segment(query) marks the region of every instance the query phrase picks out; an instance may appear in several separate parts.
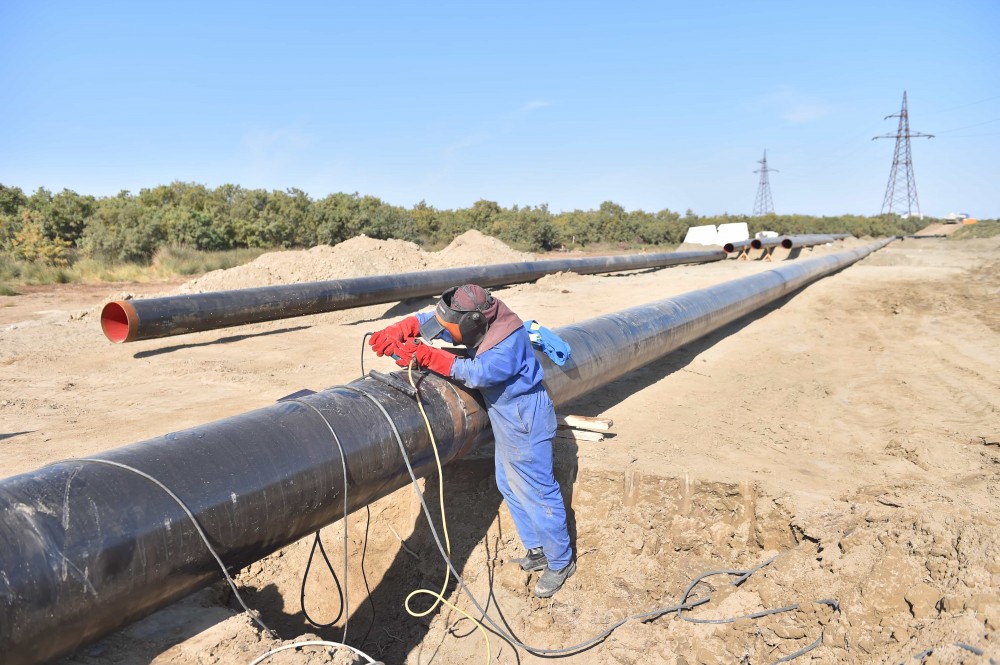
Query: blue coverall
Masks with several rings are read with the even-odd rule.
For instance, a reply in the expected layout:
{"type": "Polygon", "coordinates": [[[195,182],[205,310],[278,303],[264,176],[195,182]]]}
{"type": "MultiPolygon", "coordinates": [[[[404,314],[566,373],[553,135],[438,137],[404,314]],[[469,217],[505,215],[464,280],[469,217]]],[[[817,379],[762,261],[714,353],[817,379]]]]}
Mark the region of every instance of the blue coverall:
{"type": "MultiPolygon", "coordinates": [[[[486,404],[495,439],[496,484],[505,499],[523,545],[528,549],[543,547],[550,569],[561,570],[570,563],[572,554],[569,540],[564,502],[553,472],[553,452],[552,441],[556,428],[556,418],[553,404],[542,383],[543,370],[535,355],[527,332],[520,327],[495,346],[481,353],[469,347],[470,359],[456,358],[450,377],[466,386],[480,391],[486,404]]],[[[430,313],[417,314],[421,324],[434,315],[430,313]]],[[[445,330],[439,337],[450,343],[455,342],[445,330]]]]}

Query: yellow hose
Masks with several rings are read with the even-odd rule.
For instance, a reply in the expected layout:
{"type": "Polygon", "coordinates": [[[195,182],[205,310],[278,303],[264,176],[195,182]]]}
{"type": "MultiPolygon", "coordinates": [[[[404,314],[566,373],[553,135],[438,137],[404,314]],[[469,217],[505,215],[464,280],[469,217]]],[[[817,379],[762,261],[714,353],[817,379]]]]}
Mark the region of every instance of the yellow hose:
{"type": "MultiPolygon", "coordinates": [[[[472,621],[483,635],[486,642],[486,665],[491,663],[491,647],[488,634],[482,623],[445,599],[443,595],[446,590],[449,577],[449,572],[446,565],[445,572],[445,578],[440,592],[436,592],[425,589],[418,589],[411,592],[404,601],[404,607],[408,614],[416,618],[425,616],[435,609],[438,603],[442,603],[472,621]],[[415,612],[410,607],[410,602],[413,597],[420,594],[426,594],[434,597],[435,601],[429,608],[422,612],[415,612]]],[[[444,488],[442,467],[435,438],[430,423],[423,406],[418,389],[413,378],[414,359],[411,357],[407,370],[410,383],[416,391],[416,400],[427,430],[431,442],[438,473],[439,485],[440,510],[443,530],[448,558],[451,554],[450,541],[447,525],[444,498],[444,488]]]]}

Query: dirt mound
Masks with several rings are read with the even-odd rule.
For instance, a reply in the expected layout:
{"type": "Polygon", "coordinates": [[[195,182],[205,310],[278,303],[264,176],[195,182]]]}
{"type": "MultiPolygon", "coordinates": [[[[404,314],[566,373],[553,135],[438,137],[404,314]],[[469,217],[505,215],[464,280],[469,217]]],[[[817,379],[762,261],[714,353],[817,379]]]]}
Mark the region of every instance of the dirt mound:
{"type": "Polygon", "coordinates": [[[534,260],[534,255],[514,250],[501,241],[471,229],[458,237],[446,248],[438,252],[425,252],[414,243],[392,239],[378,240],[362,235],[333,246],[317,246],[307,250],[293,250],[267,253],[248,264],[225,270],[214,271],[179,286],[178,293],[194,293],[328,280],[475,265],[534,260]]]}
{"type": "Polygon", "coordinates": [[[534,254],[514,250],[499,239],[484,235],[479,231],[472,229],[456,237],[447,247],[431,255],[440,262],[442,267],[529,261],[537,259],[534,254]]]}
{"type": "Polygon", "coordinates": [[[424,270],[427,266],[427,255],[414,243],[397,240],[378,240],[361,235],[334,246],[317,246],[307,250],[295,250],[266,253],[250,263],[230,269],[214,271],[184,284],[177,290],[181,293],[191,293],[327,280],[424,270]]]}

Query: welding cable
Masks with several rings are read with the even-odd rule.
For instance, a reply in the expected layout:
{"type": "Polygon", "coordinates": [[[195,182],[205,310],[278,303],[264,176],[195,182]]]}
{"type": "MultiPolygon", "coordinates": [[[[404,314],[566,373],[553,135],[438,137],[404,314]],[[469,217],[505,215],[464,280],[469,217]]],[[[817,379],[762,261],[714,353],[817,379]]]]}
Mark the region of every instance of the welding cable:
{"type": "MultiPolygon", "coordinates": [[[[416,400],[432,444],[432,448],[438,470],[440,505],[440,511],[446,546],[449,560],[451,553],[450,536],[447,528],[446,513],[444,505],[444,490],[442,468],[435,438],[416,386],[413,380],[412,371],[415,360],[411,357],[408,367],[408,374],[410,382],[416,392],[416,400]]],[[[404,602],[404,607],[409,614],[415,618],[421,618],[432,612],[437,606],[439,602],[444,602],[443,595],[446,591],[449,577],[447,568],[441,591],[437,594],[424,590],[419,591],[435,597],[435,601],[425,610],[421,612],[416,612],[411,609],[409,604],[410,600],[417,592],[409,594],[404,602]]],[[[361,358],[361,365],[362,377],[364,377],[364,363],[365,339],[374,333],[366,333],[363,339],[361,358]]]]}
{"type": "MultiPolygon", "coordinates": [[[[430,435],[439,477],[440,509],[447,547],[447,553],[441,544],[439,536],[431,518],[431,514],[418,485],[416,486],[421,504],[432,534],[447,566],[444,583],[440,594],[424,589],[416,589],[405,598],[404,607],[409,614],[417,618],[426,616],[440,603],[447,606],[475,623],[483,635],[487,645],[486,660],[488,665],[492,659],[489,637],[485,627],[470,615],[447,600],[443,596],[447,588],[449,570],[470,596],[460,575],[455,570],[450,558],[450,541],[447,529],[444,501],[443,473],[439,455],[431,427],[417,390],[417,401],[430,435]],[[420,613],[415,613],[409,606],[410,599],[421,594],[433,596],[435,600],[431,607],[420,613]]],[[[399,446],[412,481],[416,483],[416,477],[402,442],[402,438],[395,423],[386,409],[373,395],[356,386],[340,386],[342,388],[359,393],[371,401],[382,412],[391,428],[399,446]]],[[[413,360],[411,357],[410,370],[410,381],[413,386],[412,373],[413,360]]],[[[473,597],[474,604],[481,609],[473,597]]]]}
{"type": "MultiPolygon", "coordinates": [[[[331,433],[340,453],[342,463],[344,495],[344,511],[343,515],[344,531],[344,584],[342,589],[338,578],[327,556],[320,537],[320,531],[315,532],[315,538],[303,576],[300,592],[300,601],[303,614],[308,622],[317,627],[324,628],[334,625],[343,613],[345,620],[342,642],[346,643],[346,632],[349,619],[348,584],[348,519],[347,472],[346,453],[334,429],[324,414],[310,404],[299,399],[290,399],[311,408],[321,417],[331,433]],[[317,545],[336,583],[341,599],[340,611],[334,619],[324,624],[318,623],[309,616],[305,606],[305,591],[307,577],[317,545]]],[[[374,625],[376,611],[364,567],[364,562],[367,549],[367,541],[370,524],[370,507],[366,505],[366,520],[364,542],[360,566],[372,617],[364,636],[359,644],[364,645],[374,625]]]]}
{"type": "MultiPolygon", "coordinates": [[[[732,623],[741,619],[756,619],[771,615],[795,610],[800,607],[799,602],[788,606],[761,611],[741,616],[718,619],[702,619],[686,616],[681,611],[677,612],[677,616],[687,622],[703,624],[723,624],[732,623]]],[[[815,641],[805,647],[775,661],[771,665],[791,661],[811,651],[821,645],[824,637],[824,633],[821,629],[820,635],[815,641]]],[[[694,589],[702,580],[711,575],[724,573],[729,574],[738,574],[740,571],[720,570],[703,574],[699,576],[689,584],[681,599],[682,604],[687,600],[694,589]]],[[[754,573],[779,557],[775,556],[753,568],[731,583],[734,586],[739,587],[754,573]]],[[[827,605],[836,612],[840,611],[839,603],[834,600],[822,599],[814,602],[827,605]]]]}
{"type": "MultiPolygon", "coordinates": [[[[442,466],[435,438],[416,385],[413,380],[412,371],[415,359],[411,357],[408,366],[408,375],[410,383],[416,392],[415,397],[429,435],[438,473],[440,513],[446,548],[449,560],[451,556],[451,547],[444,501],[444,488],[442,466]]],[[[449,572],[446,567],[445,576],[441,591],[437,594],[424,590],[415,591],[407,596],[404,602],[404,607],[411,616],[418,618],[425,616],[435,609],[439,601],[444,602],[443,594],[445,593],[449,579],[449,572]],[[409,606],[410,599],[419,592],[437,597],[433,604],[423,612],[416,613],[409,606]]]]}
{"type": "Polygon", "coordinates": [[[364,363],[364,358],[367,339],[375,332],[367,332],[363,335],[360,359],[361,378],[365,378],[364,363]]]}
{"type": "Polygon", "coordinates": [[[376,614],[376,609],[371,595],[371,591],[364,566],[367,549],[369,529],[370,529],[371,517],[370,505],[366,505],[366,521],[360,566],[363,580],[372,616],[367,629],[359,645],[364,646],[375,624],[376,614]]]}
{"type": "MultiPolygon", "coordinates": [[[[968,644],[960,642],[955,642],[954,645],[960,648],[968,651],[972,653],[980,656],[984,656],[985,652],[984,650],[968,644]]],[[[998,665],[997,661],[992,658],[988,658],[989,665],[998,665]]]]}
{"type": "Polygon", "coordinates": [[[311,640],[285,645],[274,649],[264,654],[253,661],[248,665],[257,665],[271,656],[283,651],[291,649],[297,649],[310,646],[323,646],[333,648],[346,649],[366,659],[369,664],[376,665],[385,665],[380,661],[376,661],[367,654],[360,650],[349,645],[331,641],[317,640],[311,640]]]}
{"type": "MultiPolygon", "coordinates": [[[[307,622],[318,628],[327,628],[333,626],[341,617],[344,613],[345,606],[344,591],[341,586],[340,581],[326,553],[320,535],[321,531],[315,531],[314,539],[306,565],[300,587],[300,608],[307,622]],[[322,623],[315,620],[310,616],[305,605],[306,583],[317,548],[320,552],[321,556],[332,576],[337,588],[337,593],[340,599],[340,607],[336,616],[328,622],[322,623]]],[[[346,570],[345,566],[345,585],[346,583],[346,570]]]]}
{"type": "MultiPolygon", "coordinates": [[[[490,631],[514,646],[539,656],[559,656],[582,651],[598,643],[609,635],[616,629],[631,619],[663,614],[667,612],[677,611],[677,607],[668,608],[626,618],[614,624],[600,634],[577,645],[560,649],[542,649],[525,644],[501,627],[487,613],[469,589],[448,555],[431,518],[431,514],[410,461],[398,429],[390,415],[378,399],[366,391],[356,386],[342,386],[347,389],[361,394],[370,400],[384,415],[394,434],[415,491],[429,525],[432,536],[444,561],[451,573],[479,612],[484,615],[484,619],[491,627],[490,631]]],[[[708,602],[710,598],[704,598],[690,603],[681,609],[689,609],[708,602]]],[[[442,601],[474,622],[478,623],[475,619],[446,601],[442,601]]]]}
{"type": "MultiPolygon", "coordinates": [[[[954,642],[953,646],[970,652],[978,656],[984,656],[986,652],[982,649],[962,642],[954,642]]],[[[914,655],[911,660],[922,662],[935,652],[935,648],[932,647],[914,655]]],[[[992,658],[988,658],[989,665],[998,665],[997,661],[992,658]]],[[[900,665],[904,665],[901,661],[900,665]]]]}
{"type": "Polygon", "coordinates": [[[209,551],[218,564],[235,596],[245,611],[260,627],[274,639],[280,639],[276,632],[269,628],[247,605],[239,593],[235,583],[218,554],[212,546],[193,512],[187,506],[178,496],[163,483],[154,477],[134,467],[118,462],[95,458],[70,458],[70,459],[54,462],[49,466],[66,463],[85,462],[106,465],[123,469],[144,478],[159,487],[177,503],[187,516],[209,551]]]}
{"type": "MultiPolygon", "coordinates": [[[[52,463],[57,464],[83,462],[101,464],[116,467],[130,472],[140,476],[156,485],[171,497],[181,508],[187,516],[209,551],[218,564],[235,596],[247,614],[268,634],[274,639],[280,640],[278,634],[264,623],[247,605],[239,593],[235,583],[218,554],[212,546],[196,517],[183,501],[163,483],[154,477],[134,467],[118,462],[94,458],[73,458],[52,463]]],[[[367,659],[369,663],[379,663],[363,652],[349,645],[333,642],[310,641],[287,645],[267,653],[250,664],[255,665],[271,655],[280,651],[303,646],[322,645],[347,648],[367,659]]]]}
{"type": "MultiPolygon", "coordinates": [[[[629,616],[616,622],[600,633],[578,644],[558,649],[544,649],[525,644],[499,625],[486,611],[469,589],[447,554],[431,518],[430,513],[397,427],[388,412],[375,397],[364,390],[355,386],[343,387],[366,396],[384,415],[394,434],[415,491],[440,554],[457,582],[489,626],[489,631],[514,646],[540,657],[557,657],[582,652],[601,642],[619,627],[632,620],[649,621],[668,613],[679,613],[706,604],[711,600],[711,596],[691,601],[686,600],[679,604],[629,616]]],[[[746,571],[714,571],[699,576],[697,582],[710,575],[727,573],[741,576],[737,581],[741,583],[757,571],[773,562],[776,557],[772,558],[746,571]]],[[[811,650],[820,644],[821,640],[805,648],[774,663],[787,662],[811,650]]],[[[781,611],[789,611],[788,607],[757,614],[763,616],[781,611]]],[[[467,614],[458,610],[480,627],[484,626],[467,614]]],[[[826,603],[835,605],[835,601],[826,601],[826,603]]]]}
{"type": "Polygon", "coordinates": [[[777,665],[780,663],[789,662],[813,650],[822,644],[824,637],[822,630],[820,636],[811,644],[793,653],[773,661],[770,665],[777,665]]]}
{"type": "MultiPolygon", "coordinates": [[[[305,606],[305,593],[306,579],[317,543],[332,572],[332,567],[323,550],[319,529],[315,534],[315,539],[303,577],[300,595],[303,613],[310,623],[320,628],[332,626],[340,617],[342,612],[345,617],[341,641],[346,643],[349,618],[348,573],[348,515],[349,511],[347,489],[348,485],[346,456],[341,442],[335,430],[322,412],[311,404],[300,399],[295,398],[287,401],[296,402],[310,408],[321,418],[328,429],[338,449],[342,463],[343,483],[343,533],[344,583],[341,598],[341,607],[336,618],[327,624],[317,624],[309,616],[305,606]]],[[[339,591],[340,585],[338,580],[337,585],[339,591]]]]}
{"type": "MultiPolygon", "coordinates": [[[[676,612],[678,617],[688,622],[703,624],[723,624],[732,623],[741,619],[756,619],[771,615],[795,610],[800,607],[799,602],[788,606],[761,611],[741,616],[718,619],[702,619],[686,616],[680,611],[676,612]]],[[[771,665],[791,661],[815,649],[823,642],[824,633],[821,629],[820,635],[815,641],[805,647],[775,661],[771,665]]],[[[698,584],[707,577],[716,574],[739,574],[740,571],[726,570],[719,570],[706,573],[699,576],[689,584],[681,599],[682,604],[687,601],[691,593],[698,584]]],[[[779,556],[776,556],[751,569],[732,582],[732,586],[739,587],[755,572],[773,562],[779,556]]],[[[814,602],[829,605],[836,613],[840,611],[839,603],[834,600],[822,599],[814,602]]]]}
{"type": "MultiPolygon", "coordinates": [[[[482,623],[446,600],[443,595],[446,591],[449,578],[449,571],[446,567],[444,584],[441,592],[436,594],[428,590],[422,589],[415,590],[408,595],[404,602],[404,607],[410,615],[418,618],[427,615],[439,601],[451,607],[470,620],[483,635],[486,643],[486,661],[488,665],[491,660],[491,647],[488,633],[482,623]],[[414,614],[409,607],[410,600],[417,594],[433,595],[436,599],[434,605],[422,614],[414,614]]],[[[408,379],[415,392],[416,401],[425,424],[433,449],[439,477],[440,506],[442,525],[449,554],[448,560],[450,563],[450,538],[448,533],[444,500],[443,471],[433,430],[423,404],[418,387],[413,378],[413,370],[416,360],[411,356],[407,369],[408,379]]]]}

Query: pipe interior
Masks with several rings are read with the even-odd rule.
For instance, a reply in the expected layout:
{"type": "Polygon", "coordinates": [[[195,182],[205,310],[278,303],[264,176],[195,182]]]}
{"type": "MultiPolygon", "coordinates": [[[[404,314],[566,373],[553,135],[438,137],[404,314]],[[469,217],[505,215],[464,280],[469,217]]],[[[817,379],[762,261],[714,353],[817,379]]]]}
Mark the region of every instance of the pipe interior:
{"type": "Polygon", "coordinates": [[[104,333],[109,340],[116,343],[122,343],[127,339],[129,331],[129,326],[127,314],[123,306],[117,302],[113,302],[107,304],[103,309],[101,315],[101,325],[104,333]]]}

